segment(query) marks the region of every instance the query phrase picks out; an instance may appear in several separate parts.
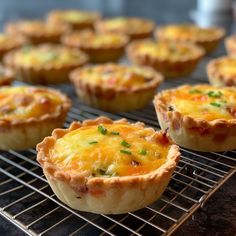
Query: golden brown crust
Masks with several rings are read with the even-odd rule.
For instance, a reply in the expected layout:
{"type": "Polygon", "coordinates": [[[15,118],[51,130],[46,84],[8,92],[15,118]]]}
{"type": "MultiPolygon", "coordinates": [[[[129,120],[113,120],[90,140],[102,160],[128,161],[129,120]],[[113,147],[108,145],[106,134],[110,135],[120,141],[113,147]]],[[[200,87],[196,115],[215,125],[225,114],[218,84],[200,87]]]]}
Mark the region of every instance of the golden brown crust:
{"type": "Polygon", "coordinates": [[[149,41],[138,41],[132,43],[128,45],[127,49],[127,53],[128,57],[133,63],[138,65],[149,66],[158,71],[162,73],[165,77],[169,78],[182,77],[191,74],[196,67],[198,63],[203,56],[204,55],[204,51],[200,48],[195,46],[195,45],[187,43],[181,43],[185,46],[187,46],[194,49],[197,53],[191,57],[183,57],[180,59],[173,60],[173,58],[168,59],[164,59],[156,57],[154,57],[151,55],[140,55],[138,52],[137,48],[140,44],[144,44],[145,46],[145,42],[151,42],[149,41]]]}
{"type": "MultiPolygon", "coordinates": [[[[148,104],[152,99],[158,87],[163,80],[163,78],[160,74],[155,72],[151,70],[154,76],[152,78],[148,78],[149,82],[144,83],[143,85],[127,88],[110,87],[105,84],[95,84],[93,85],[87,82],[80,76],[81,69],[76,69],[70,74],[70,78],[75,87],[77,93],[81,100],[86,103],[95,107],[111,112],[128,111],[142,108],[148,104]]],[[[108,66],[113,64],[106,64],[103,66],[108,66]]],[[[144,69],[150,70],[148,67],[144,69]]]]}
{"type": "Polygon", "coordinates": [[[3,86],[10,85],[14,79],[14,75],[13,71],[8,68],[4,67],[0,64],[0,86],[3,86]]]}
{"type": "Polygon", "coordinates": [[[218,68],[218,64],[223,60],[224,60],[231,57],[224,56],[226,57],[221,57],[210,61],[207,65],[207,72],[209,81],[212,85],[221,86],[236,86],[236,78],[221,72],[218,68]]]}
{"type": "Polygon", "coordinates": [[[230,36],[225,39],[225,47],[228,54],[228,55],[233,56],[235,56],[236,54],[236,36],[234,35],[230,36]]]}
{"type": "MultiPolygon", "coordinates": [[[[86,55],[78,50],[74,49],[76,53],[77,52],[81,54],[81,60],[80,62],[76,61],[77,62],[62,65],[58,66],[59,65],[56,66],[48,64],[44,64],[43,66],[35,65],[27,65],[20,64],[16,62],[15,57],[16,53],[18,53],[17,49],[7,53],[4,57],[4,64],[10,68],[14,71],[18,80],[34,84],[43,84],[41,85],[52,84],[65,83],[69,81],[69,74],[72,70],[76,68],[81,67],[87,63],[88,59],[87,55],[86,55]]],[[[53,46],[49,44],[48,44],[43,44],[39,46],[49,48],[53,46]]]]}
{"type": "MultiPolygon", "coordinates": [[[[58,138],[62,137],[73,130],[77,129],[84,126],[102,124],[123,123],[128,124],[128,122],[124,119],[113,121],[105,117],[100,117],[94,120],[87,120],[82,123],[78,122],[73,122],[68,129],[55,129],[51,137],[44,138],[44,141],[37,145],[37,152],[38,150],[37,160],[40,164],[54,191],[61,200],[73,208],[97,213],[114,214],[118,214],[138,209],[156,200],[163,192],[179,160],[180,156],[179,150],[177,146],[173,144],[170,149],[167,157],[167,161],[158,169],[148,174],[135,176],[113,177],[108,178],[102,177],[87,178],[81,173],[71,175],[70,173],[62,170],[51,163],[49,159],[49,153],[58,138]],[[120,202],[124,197],[126,202],[123,206],[120,202]],[[67,188],[68,192],[61,192],[66,190],[67,188]],[[141,195],[134,194],[140,192],[141,195]],[[134,199],[138,197],[138,202],[134,199]],[[153,191],[149,188],[154,188],[153,191]],[[75,196],[70,196],[72,194],[75,196]]],[[[144,128],[144,124],[139,122],[134,124],[144,128]]],[[[157,133],[156,131],[156,135],[164,135],[157,133]]]]}
{"type": "Polygon", "coordinates": [[[32,148],[46,136],[50,134],[52,130],[63,125],[64,121],[71,106],[71,102],[70,99],[60,92],[56,90],[42,87],[36,88],[38,87],[32,87],[32,92],[40,90],[46,91],[54,94],[61,98],[61,104],[58,108],[54,113],[46,113],[38,117],[30,117],[26,119],[18,119],[10,120],[0,119],[0,149],[3,150],[13,149],[18,150],[23,150],[28,148],[32,148]]]}
{"type": "MultiPolygon", "coordinates": [[[[200,118],[194,118],[189,115],[183,115],[178,111],[172,110],[168,110],[170,105],[163,96],[164,93],[172,92],[176,89],[166,90],[156,95],[154,100],[154,104],[159,122],[160,126],[164,130],[168,129],[168,132],[171,138],[179,145],[183,147],[198,151],[208,152],[211,151],[225,151],[232,150],[236,148],[235,140],[236,134],[236,119],[232,119],[228,120],[224,119],[217,119],[212,121],[208,121],[204,119],[200,118]]],[[[183,88],[188,85],[184,85],[178,88],[183,88]]]]}

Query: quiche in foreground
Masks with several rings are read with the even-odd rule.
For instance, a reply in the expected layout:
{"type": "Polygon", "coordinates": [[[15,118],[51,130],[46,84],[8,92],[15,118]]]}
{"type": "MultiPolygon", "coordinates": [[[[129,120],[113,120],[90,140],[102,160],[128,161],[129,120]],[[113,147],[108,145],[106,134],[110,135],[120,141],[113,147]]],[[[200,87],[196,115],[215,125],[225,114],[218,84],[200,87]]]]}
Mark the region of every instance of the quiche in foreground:
{"type": "Polygon", "coordinates": [[[232,57],[234,56],[228,57],[224,56],[226,57],[221,57],[210,61],[207,66],[207,72],[210,83],[217,86],[236,86],[236,58],[232,57]]]}
{"type": "Polygon", "coordinates": [[[82,31],[80,32],[72,32],[71,34],[65,35],[62,39],[63,44],[70,47],[77,48],[86,53],[89,57],[89,61],[93,63],[100,63],[116,61],[121,58],[124,53],[125,47],[130,39],[127,36],[119,34],[110,33],[98,34],[91,31],[82,31]]]}
{"type": "Polygon", "coordinates": [[[170,136],[177,144],[183,147],[198,151],[208,152],[209,151],[226,151],[236,149],[236,89],[232,87],[219,87],[201,84],[193,86],[187,85],[182,86],[175,89],[167,90],[160,93],[155,97],[154,102],[160,126],[163,130],[167,129],[170,136]]]}
{"type": "Polygon", "coordinates": [[[96,66],[90,66],[79,69],[77,69],[70,74],[70,78],[75,87],[78,97],[79,95],[80,100],[91,106],[107,111],[114,112],[127,111],[140,109],[146,106],[153,98],[156,91],[163,79],[161,75],[153,70],[148,68],[129,66],[109,63],[96,66]]]}
{"type": "Polygon", "coordinates": [[[225,35],[225,31],[221,28],[219,27],[215,27],[203,28],[196,25],[188,24],[178,24],[174,25],[171,24],[169,25],[157,27],[155,34],[156,38],[159,40],[169,41],[180,42],[189,42],[194,43],[204,48],[207,54],[208,54],[214,51],[217,47],[224,36],[225,35]]]}
{"type": "Polygon", "coordinates": [[[22,81],[35,84],[53,84],[64,83],[69,81],[69,73],[75,68],[83,66],[88,60],[87,56],[82,52],[78,50],[59,45],[47,44],[42,44],[35,46],[28,46],[9,52],[4,58],[4,63],[16,73],[16,78],[22,81]]]}
{"type": "Polygon", "coordinates": [[[11,149],[18,150],[22,150],[35,147],[42,139],[50,134],[53,129],[60,127],[63,125],[65,119],[71,103],[67,97],[58,91],[41,87],[29,87],[25,86],[17,87],[9,87],[5,86],[0,88],[0,150],[7,150],[11,149]]]}
{"type": "Polygon", "coordinates": [[[96,30],[101,33],[119,33],[127,35],[131,40],[138,39],[142,39],[151,37],[152,34],[154,29],[154,22],[151,21],[146,19],[135,17],[117,17],[113,18],[110,18],[99,21],[96,24],[96,30]]]}
{"type": "Polygon", "coordinates": [[[204,50],[196,45],[189,43],[164,42],[164,41],[157,42],[149,40],[145,40],[143,41],[137,41],[130,44],[127,49],[128,58],[134,63],[138,65],[142,65],[149,66],[158,71],[162,73],[165,77],[170,78],[181,77],[189,75],[196,67],[198,63],[204,54],[204,50]]]}
{"type": "Polygon", "coordinates": [[[129,123],[124,119],[113,121],[104,117],[100,117],[94,120],[85,120],[83,123],[77,122],[72,123],[68,129],[57,129],[53,131],[52,136],[45,138],[37,147],[38,154],[37,159],[41,165],[51,187],[58,198],[63,202],[72,208],[77,210],[105,214],[119,214],[134,211],[154,202],[159,198],[164,191],[178,162],[180,155],[178,146],[172,143],[164,132],[156,132],[151,128],[145,128],[143,123],[138,122],[133,124],[129,123]]]}

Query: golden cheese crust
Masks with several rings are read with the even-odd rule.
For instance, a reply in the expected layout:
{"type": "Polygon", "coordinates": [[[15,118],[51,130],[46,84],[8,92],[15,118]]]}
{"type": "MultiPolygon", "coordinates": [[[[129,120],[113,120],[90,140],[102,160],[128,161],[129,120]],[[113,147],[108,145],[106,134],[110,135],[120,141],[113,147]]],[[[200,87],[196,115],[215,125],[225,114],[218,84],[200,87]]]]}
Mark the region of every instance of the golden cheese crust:
{"type": "Polygon", "coordinates": [[[207,66],[207,71],[209,80],[212,85],[221,86],[236,86],[236,59],[232,56],[227,57],[225,56],[226,57],[221,57],[210,61],[207,66]]]}
{"type": "Polygon", "coordinates": [[[206,53],[211,53],[218,45],[220,41],[224,36],[225,32],[221,27],[202,28],[198,26],[190,24],[182,24],[174,25],[170,24],[172,25],[161,26],[156,28],[155,34],[156,38],[160,40],[168,41],[183,42],[189,42],[197,44],[205,49],[206,53]]]}
{"type": "Polygon", "coordinates": [[[14,79],[14,72],[8,68],[7,68],[0,64],[0,86],[3,86],[10,85],[14,79]]]}
{"type": "Polygon", "coordinates": [[[221,88],[208,85],[198,85],[194,86],[187,85],[176,88],[178,89],[167,90],[159,94],[155,97],[154,102],[159,122],[163,130],[167,128],[171,138],[179,145],[187,148],[199,151],[224,151],[231,150],[236,148],[235,142],[236,130],[236,90],[233,88],[225,87],[221,88]]]}
{"type": "Polygon", "coordinates": [[[0,105],[0,149],[6,150],[11,149],[22,150],[33,147],[46,136],[49,135],[54,128],[62,126],[65,119],[71,103],[69,99],[66,96],[59,92],[54,90],[41,87],[29,87],[23,86],[21,87],[4,87],[0,88],[0,98],[1,96],[0,105]]]}
{"type": "Polygon", "coordinates": [[[65,130],[59,129],[54,131],[51,137],[47,138],[37,146],[38,154],[37,159],[41,165],[46,176],[52,188],[58,197],[65,203],[78,210],[108,214],[117,214],[135,210],[145,206],[156,200],[163,192],[179,159],[180,154],[176,145],[173,145],[165,134],[156,132],[150,128],[145,128],[142,123],[131,124],[123,119],[114,122],[102,116],[95,120],[87,120],[82,123],[73,123],[70,128],[65,130]]]}
{"type": "Polygon", "coordinates": [[[108,63],[103,65],[86,67],[73,71],[70,77],[76,89],[76,91],[81,100],[88,104],[101,109],[114,112],[123,111],[127,111],[141,108],[148,104],[148,102],[152,99],[157,88],[162,81],[162,76],[151,69],[147,68],[133,67],[129,67],[121,65],[108,63]]]}
{"type": "Polygon", "coordinates": [[[145,65],[150,66],[160,72],[165,76],[169,78],[185,76],[189,74],[194,70],[197,65],[199,60],[203,57],[204,53],[203,49],[193,44],[187,43],[166,42],[162,41],[158,42],[148,40],[144,41],[139,41],[131,43],[128,47],[127,52],[129,59],[134,63],[140,65],[145,65]]]}
{"type": "Polygon", "coordinates": [[[103,33],[107,32],[114,33],[119,33],[124,34],[129,36],[131,40],[149,38],[151,35],[154,29],[154,22],[150,21],[150,20],[134,17],[115,17],[117,18],[113,18],[102,20],[96,23],[96,30],[99,32],[103,33]]]}

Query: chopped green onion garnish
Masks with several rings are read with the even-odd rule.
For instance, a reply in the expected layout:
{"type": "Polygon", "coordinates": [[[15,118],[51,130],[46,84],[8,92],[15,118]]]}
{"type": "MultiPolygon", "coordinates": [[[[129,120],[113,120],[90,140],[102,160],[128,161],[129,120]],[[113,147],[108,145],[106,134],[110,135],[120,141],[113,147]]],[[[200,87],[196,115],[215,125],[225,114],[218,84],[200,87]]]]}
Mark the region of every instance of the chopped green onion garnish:
{"type": "Polygon", "coordinates": [[[148,152],[144,149],[142,149],[139,153],[139,154],[144,155],[148,154],[146,153],[148,152]]]}
{"type": "Polygon", "coordinates": [[[217,107],[221,107],[221,104],[216,102],[211,102],[210,105],[217,107]]]}
{"type": "Polygon", "coordinates": [[[104,126],[100,125],[98,126],[98,130],[101,134],[105,135],[107,132],[107,130],[104,126]]]}
{"type": "Polygon", "coordinates": [[[121,145],[128,148],[132,146],[131,145],[125,141],[123,140],[121,143],[121,145]]]}
{"type": "Polygon", "coordinates": [[[121,153],[129,155],[132,155],[132,152],[127,150],[120,150],[121,153]]]}
{"type": "Polygon", "coordinates": [[[115,131],[111,131],[113,132],[110,132],[110,134],[115,135],[119,135],[120,133],[115,131]]]}
{"type": "Polygon", "coordinates": [[[219,98],[224,94],[220,91],[210,91],[206,94],[210,97],[217,98],[219,98]]]}
{"type": "Polygon", "coordinates": [[[197,89],[193,89],[188,92],[191,94],[201,94],[203,92],[201,90],[197,89]]]}
{"type": "Polygon", "coordinates": [[[97,144],[99,142],[97,141],[90,141],[89,144],[97,144]]]}

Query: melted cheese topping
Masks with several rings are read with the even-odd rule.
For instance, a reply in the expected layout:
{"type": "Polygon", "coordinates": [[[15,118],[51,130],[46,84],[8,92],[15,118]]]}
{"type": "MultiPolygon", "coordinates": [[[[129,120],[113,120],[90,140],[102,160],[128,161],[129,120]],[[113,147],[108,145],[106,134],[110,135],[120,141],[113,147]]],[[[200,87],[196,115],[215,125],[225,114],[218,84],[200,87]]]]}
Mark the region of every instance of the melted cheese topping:
{"type": "Polygon", "coordinates": [[[26,87],[6,87],[0,88],[0,121],[2,120],[6,121],[23,120],[33,117],[37,118],[46,114],[50,114],[55,112],[59,110],[61,106],[62,102],[61,98],[55,93],[42,88],[26,87]]]}
{"type": "Polygon", "coordinates": [[[97,48],[113,46],[118,46],[126,44],[127,41],[125,36],[117,34],[96,34],[90,31],[85,31],[81,33],[78,33],[80,32],[69,34],[71,35],[65,36],[65,40],[69,40],[67,41],[72,42],[73,45],[78,45],[82,47],[84,46],[88,47],[97,48]]]}
{"type": "Polygon", "coordinates": [[[161,33],[164,38],[169,39],[178,39],[186,41],[197,40],[207,40],[210,36],[210,38],[218,36],[219,31],[215,28],[200,28],[199,26],[193,25],[184,24],[182,25],[172,25],[166,26],[161,29],[161,33]]]}
{"type": "Polygon", "coordinates": [[[232,119],[236,119],[236,89],[232,88],[220,88],[208,85],[198,85],[196,86],[184,86],[173,90],[167,91],[163,93],[164,98],[169,106],[171,106],[171,110],[179,111],[181,114],[190,116],[190,117],[203,119],[208,121],[212,121],[218,119],[225,119],[227,120],[232,119]]]}
{"type": "Polygon", "coordinates": [[[150,21],[144,19],[138,18],[116,17],[118,18],[114,18],[102,21],[102,26],[105,32],[118,32],[127,34],[145,31],[145,32],[148,31],[152,30],[153,26],[153,23],[150,21]]]}
{"type": "Polygon", "coordinates": [[[223,58],[217,59],[215,62],[215,69],[221,74],[225,77],[229,77],[235,79],[236,79],[236,59],[231,57],[225,57],[223,58]]]}
{"type": "Polygon", "coordinates": [[[121,176],[140,175],[148,173],[157,169],[165,162],[170,146],[170,142],[161,142],[163,137],[162,135],[158,136],[160,140],[157,138],[153,140],[149,137],[153,136],[155,131],[135,125],[121,124],[102,125],[102,129],[106,129],[106,133],[102,134],[98,129],[98,126],[88,126],[80,128],[69,133],[57,140],[54,147],[50,152],[50,156],[51,162],[55,164],[61,169],[68,171],[72,174],[83,174],[90,177],[99,176],[109,177],[112,176],[121,176]]]}
{"type": "Polygon", "coordinates": [[[160,42],[147,41],[143,42],[139,42],[135,43],[136,47],[135,53],[139,54],[140,55],[146,55],[157,58],[163,59],[176,60],[184,58],[190,58],[195,55],[201,53],[200,49],[193,45],[176,43],[172,42],[160,42]]]}
{"type": "Polygon", "coordinates": [[[130,67],[121,65],[111,64],[104,64],[106,65],[102,65],[80,69],[79,76],[81,80],[85,80],[86,82],[94,85],[98,84],[98,85],[102,84],[105,86],[119,88],[134,88],[132,87],[143,85],[151,80],[155,76],[155,72],[146,68],[130,67]]]}
{"type": "Polygon", "coordinates": [[[19,50],[15,53],[15,58],[16,63],[21,65],[28,66],[34,65],[35,66],[47,66],[51,65],[56,66],[60,66],[74,64],[80,63],[84,61],[86,56],[82,53],[76,50],[64,47],[49,45],[51,46],[46,45],[42,45],[40,46],[31,46],[33,47],[28,46],[23,48],[19,50]]]}

